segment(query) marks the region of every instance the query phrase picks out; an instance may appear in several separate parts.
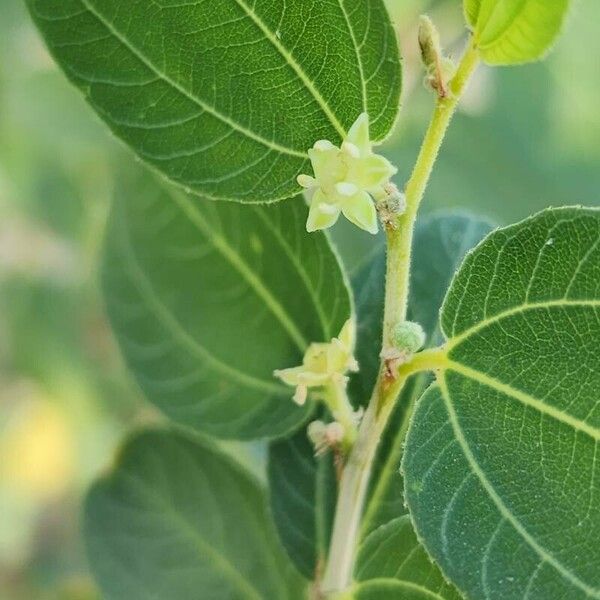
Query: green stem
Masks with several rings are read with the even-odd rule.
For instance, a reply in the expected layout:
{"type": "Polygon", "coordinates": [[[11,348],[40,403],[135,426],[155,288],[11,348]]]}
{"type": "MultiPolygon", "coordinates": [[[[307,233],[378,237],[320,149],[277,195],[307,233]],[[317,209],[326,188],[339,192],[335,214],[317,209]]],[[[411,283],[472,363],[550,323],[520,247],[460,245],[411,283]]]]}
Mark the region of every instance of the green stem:
{"type": "MultiPolygon", "coordinates": [[[[350,585],[365,497],[378,444],[394,406],[390,401],[381,408],[377,402],[371,401],[362,421],[357,438],[344,469],[338,494],[338,500],[328,562],[322,585],[323,592],[330,593],[342,591],[350,585]]],[[[399,370],[397,384],[400,389],[411,375],[418,372],[443,368],[446,358],[444,350],[436,349],[417,354],[399,370]]]]}
{"type": "Polygon", "coordinates": [[[432,119],[419,153],[413,172],[405,190],[406,198],[406,211],[398,217],[397,222],[386,229],[388,251],[384,324],[384,347],[390,344],[390,336],[395,325],[406,320],[408,304],[408,292],[410,273],[410,261],[416,217],[444,138],[468,80],[478,64],[478,52],[471,40],[455,75],[449,86],[451,92],[447,97],[438,99],[432,119]]]}
{"type": "MultiPolygon", "coordinates": [[[[322,584],[322,591],[333,594],[344,591],[351,583],[362,514],[376,450],[397,398],[409,376],[416,372],[443,368],[446,358],[443,350],[437,349],[420,353],[402,367],[391,382],[386,373],[386,366],[382,364],[377,382],[341,479],[328,561],[322,584]]],[[[478,53],[471,39],[449,88],[451,92],[447,97],[438,99],[432,120],[423,142],[414,170],[405,190],[407,207],[405,212],[386,228],[388,249],[387,258],[386,287],[383,330],[383,349],[392,346],[391,338],[394,327],[405,320],[407,315],[411,254],[415,219],[434,165],[450,122],[467,83],[478,63],[478,53]]]]}

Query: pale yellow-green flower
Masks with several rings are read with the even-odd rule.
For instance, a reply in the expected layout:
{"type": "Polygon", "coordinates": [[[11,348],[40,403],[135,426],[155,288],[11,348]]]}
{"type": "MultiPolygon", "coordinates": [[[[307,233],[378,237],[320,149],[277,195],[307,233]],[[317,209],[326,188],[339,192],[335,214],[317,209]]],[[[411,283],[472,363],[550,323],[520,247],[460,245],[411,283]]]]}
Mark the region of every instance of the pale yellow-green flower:
{"type": "Polygon", "coordinates": [[[288,385],[296,387],[296,391],[293,398],[297,404],[303,405],[306,401],[309,388],[322,387],[340,378],[344,378],[347,371],[355,371],[359,368],[353,355],[355,339],[355,327],[354,322],[351,318],[344,325],[338,337],[334,338],[328,343],[311,343],[307,350],[301,366],[275,371],[274,375],[288,385]]]}
{"type": "Polygon", "coordinates": [[[373,152],[369,134],[369,118],[367,113],[362,113],[353,125],[340,148],[326,140],[317,141],[308,153],[313,168],[314,176],[302,175],[298,176],[298,183],[303,187],[313,191],[306,228],[310,232],[330,227],[338,220],[340,213],[357,226],[373,234],[377,233],[378,227],[376,209],[371,195],[389,181],[397,170],[387,159],[373,152]]]}

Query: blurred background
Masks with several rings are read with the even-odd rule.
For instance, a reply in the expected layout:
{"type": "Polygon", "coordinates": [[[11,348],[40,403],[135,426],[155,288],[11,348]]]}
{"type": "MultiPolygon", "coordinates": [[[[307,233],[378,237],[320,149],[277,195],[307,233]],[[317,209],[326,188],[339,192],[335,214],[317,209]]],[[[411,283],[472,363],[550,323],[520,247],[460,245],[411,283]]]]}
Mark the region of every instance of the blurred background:
{"type": "MultiPolygon", "coordinates": [[[[108,464],[125,432],[156,417],[126,374],[105,319],[97,283],[97,264],[117,166],[132,160],[53,65],[30,22],[22,0],[3,0],[0,15],[0,600],[83,600],[99,598],[87,570],[79,533],[80,501],[89,483],[108,464]]],[[[600,4],[595,0],[575,0],[564,37],[545,63],[513,69],[482,69],[473,83],[452,128],[426,197],[425,212],[445,208],[467,209],[504,225],[547,206],[570,204],[600,205],[600,34],[600,4]]],[[[448,48],[459,54],[464,32],[460,0],[387,0],[401,39],[405,70],[402,120],[383,152],[399,167],[398,184],[407,178],[431,111],[432,97],[423,89],[415,27],[419,13],[427,11],[437,23],[448,48]]],[[[334,232],[349,268],[361,263],[374,239],[342,224],[334,232]]]]}

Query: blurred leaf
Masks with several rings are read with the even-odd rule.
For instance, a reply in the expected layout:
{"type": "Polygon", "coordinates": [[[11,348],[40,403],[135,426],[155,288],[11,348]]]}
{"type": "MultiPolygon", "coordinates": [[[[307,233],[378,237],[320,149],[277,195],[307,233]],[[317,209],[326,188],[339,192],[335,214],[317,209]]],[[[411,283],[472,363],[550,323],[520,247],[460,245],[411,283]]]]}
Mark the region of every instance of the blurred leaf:
{"type": "MultiPolygon", "coordinates": [[[[456,205],[489,215],[501,223],[514,222],[546,207],[564,205],[564,198],[572,198],[574,202],[600,203],[597,191],[600,186],[600,171],[597,167],[600,156],[600,144],[596,144],[596,151],[585,156],[566,147],[561,125],[555,113],[553,102],[565,94],[565,88],[549,69],[550,63],[530,65],[517,70],[481,68],[471,87],[470,93],[450,130],[427,192],[424,208],[429,210],[456,205]]],[[[406,166],[412,164],[422,135],[422,122],[428,117],[430,103],[420,96],[412,102],[417,106],[425,106],[424,112],[407,125],[397,146],[388,153],[404,172],[402,176],[408,176],[406,166]]]]}
{"type": "Polygon", "coordinates": [[[218,451],[213,445],[173,432],[147,431],[130,440],[120,454],[118,462],[110,474],[94,486],[87,500],[85,514],[85,532],[91,565],[105,595],[113,600],[147,600],[149,596],[177,600],[204,597],[214,600],[250,599],[300,599],[305,597],[305,584],[294,570],[279,545],[269,517],[263,492],[255,481],[238,465],[218,451]]]}
{"type": "Polygon", "coordinates": [[[468,256],[452,283],[443,307],[441,321],[447,341],[447,363],[438,374],[438,383],[420,400],[412,420],[403,461],[406,497],[418,535],[444,572],[470,598],[496,597],[505,599],[600,598],[600,545],[600,505],[595,482],[600,476],[600,462],[596,459],[600,436],[600,417],[597,392],[600,387],[600,210],[567,208],[545,211],[521,223],[493,233],[468,256]]]}
{"type": "Polygon", "coordinates": [[[519,64],[539,59],[548,51],[555,41],[562,27],[568,9],[571,4],[570,0],[553,0],[549,2],[537,0],[465,0],[465,11],[468,23],[473,30],[475,41],[483,59],[489,64],[502,65],[519,64]]]}
{"type": "Polygon", "coordinates": [[[338,334],[350,314],[350,297],[340,266],[324,234],[308,234],[304,227],[307,210],[301,197],[273,206],[250,207],[227,203],[204,202],[157,182],[153,177],[145,177],[122,191],[109,226],[104,264],[104,289],[109,315],[128,364],[149,399],[176,421],[220,437],[235,438],[274,437],[288,432],[303,421],[311,409],[310,403],[301,409],[292,402],[293,389],[276,381],[273,370],[300,364],[309,342],[328,341],[338,334]]]}
{"type": "Polygon", "coordinates": [[[318,460],[314,458],[314,450],[303,428],[290,438],[275,442],[269,448],[268,474],[271,497],[271,508],[280,538],[289,555],[301,573],[310,580],[314,579],[320,568],[324,566],[329,544],[337,492],[335,469],[331,455],[325,456],[318,460]]]}
{"type": "Polygon", "coordinates": [[[150,1],[132,3],[124,13],[115,0],[27,0],[31,13],[60,65],[110,127],[143,158],[178,183],[206,197],[251,202],[266,202],[293,196],[300,191],[294,176],[307,170],[307,150],[320,138],[339,142],[362,111],[372,115],[372,135],[376,141],[386,137],[394,123],[399,103],[401,72],[394,32],[382,0],[302,3],[291,7],[283,0],[269,1],[230,0],[212,4],[209,11],[204,4],[178,4],[161,11],[150,1]]]}

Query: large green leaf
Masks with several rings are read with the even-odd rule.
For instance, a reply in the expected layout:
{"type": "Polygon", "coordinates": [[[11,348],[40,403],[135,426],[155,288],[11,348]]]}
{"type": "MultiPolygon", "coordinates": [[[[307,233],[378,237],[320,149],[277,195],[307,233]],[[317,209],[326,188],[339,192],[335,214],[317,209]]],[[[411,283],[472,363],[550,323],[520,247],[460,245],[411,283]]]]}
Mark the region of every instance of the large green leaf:
{"type": "Polygon", "coordinates": [[[337,335],[350,313],[350,297],[339,264],[324,235],[308,234],[303,226],[307,210],[301,197],[273,206],[242,206],[229,203],[195,202],[194,198],[147,177],[122,190],[110,222],[103,269],[104,290],[110,319],[128,364],[149,399],[174,420],[220,437],[247,438],[282,435],[305,419],[310,407],[298,408],[291,400],[293,390],[274,379],[272,370],[299,364],[309,342],[329,340],[337,335]]]}
{"type": "MultiPolygon", "coordinates": [[[[269,474],[273,511],[278,531],[291,557],[304,574],[312,576],[327,552],[334,503],[335,483],[329,457],[316,458],[303,430],[292,438],[274,443],[269,450],[269,474]]],[[[466,215],[441,213],[424,220],[418,226],[414,247],[414,266],[412,275],[411,314],[423,323],[429,333],[430,343],[437,342],[440,335],[437,327],[438,315],[445,291],[454,272],[467,250],[477,243],[490,229],[489,224],[466,215]]],[[[406,410],[422,392],[429,379],[426,375],[410,380],[387,430],[378,453],[363,525],[363,536],[406,512],[402,498],[403,483],[399,471],[402,444],[404,439],[406,410]]],[[[358,329],[357,354],[361,368],[359,376],[353,378],[351,389],[357,405],[366,404],[377,374],[381,341],[385,270],[385,250],[381,246],[354,279],[353,284],[357,301],[358,329]]]]}
{"type": "Polygon", "coordinates": [[[91,567],[106,597],[112,600],[187,600],[195,598],[208,598],[215,600],[304,599],[304,583],[289,562],[279,545],[269,517],[264,494],[258,483],[238,465],[222,454],[211,444],[172,432],[149,431],[138,435],[128,442],[110,473],[93,487],[86,502],[85,517],[85,535],[91,567]]]}
{"type": "Polygon", "coordinates": [[[438,375],[438,383],[420,400],[411,425],[403,464],[406,497],[418,534],[448,577],[470,598],[501,599],[600,598],[600,463],[598,456],[600,430],[600,210],[569,208],[546,211],[518,225],[495,232],[470,254],[451,285],[442,313],[442,327],[447,338],[447,363],[438,375]]]}
{"type": "Polygon", "coordinates": [[[140,0],[124,4],[121,0],[28,0],[29,8],[54,57],[113,131],[145,160],[178,183],[206,197],[259,203],[290,197],[299,191],[294,176],[308,169],[307,150],[322,137],[338,143],[361,112],[370,113],[373,139],[381,140],[389,133],[398,112],[401,72],[396,38],[382,0],[205,0],[186,2],[140,0]]]}
{"type": "Polygon", "coordinates": [[[489,64],[519,64],[539,59],[551,48],[559,33],[572,0],[465,0],[465,11],[467,20],[473,31],[477,45],[484,60],[489,64]]]}

